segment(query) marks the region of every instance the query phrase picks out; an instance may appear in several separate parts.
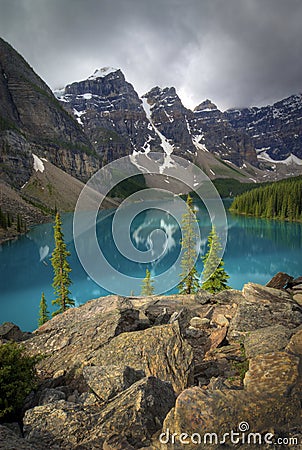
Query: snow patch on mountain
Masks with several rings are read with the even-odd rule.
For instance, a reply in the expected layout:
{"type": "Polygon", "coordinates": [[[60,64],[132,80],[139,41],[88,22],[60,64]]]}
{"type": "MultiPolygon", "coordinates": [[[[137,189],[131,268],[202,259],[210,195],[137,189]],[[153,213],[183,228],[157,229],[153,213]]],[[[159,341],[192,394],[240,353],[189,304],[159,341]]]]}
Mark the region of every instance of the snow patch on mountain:
{"type": "Polygon", "coordinates": [[[161,141],[161,146],[166,154],[168,156],[169,156],[173,153],[174,147],[172,144],[170,144],[166,137],[159,131],[153,123],[151,115],[151,107],[148,103],[146,98],[142,98],[143,106],[144,109],[148,120],[151,126],[155,132],[159,137],[161,141]]]}
{"type": "Polygon", "coordinates": [[[53,91],[54,96],[60,101],[64,102],[68,102],[69,101],[64,98],[65,92],[65,87],[63,88],[61,88],[53,91]]]}
{"type": "Polygon", "coordinates": [[[84,125],[81,119],[81,116],[85,114],[87,110],[79,111],[75,108],[73,108],[73,112],[76,117],[77,122],[81,125],[84,125]]]}
{"type": "Polygon", "coordinates": [[[34,161],[34,169],[36,172],[39,171],[42,173],[43,173],[45,169],[44,165],[42,161],[39,157],[34,154],[32,154],[34,161]]]}
{"type": "Polygon", "coordinates": [[[276,160],[272,159],[266,151],[264,151],[260,154],[258,154],[258,159],[267,161],[268,162],[276,164],[295,165],[302,165],[302,160],[295,156],[296,155],[290,154],[286,159],[282,160],[276,160]]]}
{"type": "Polygon", "coordinates": [[[194,145],[196,149],[201,150],[206,152],[210,152],[209,151],[204,144],[201,144],[200,142],[203,137],[203,135],[194,135],[196,136],[192,136],[192,140],[193,144],[194,145]]]}
{"type": "MultiPolygon", "coordinates": [[[[151,128],[159,137],[162,144],[160,144],[164,151],[165,155],[163,164],[159,168],[159,173],[163,174],[166,168],[167,169],[175,166],[174,162],[171,156],[173,152],[174,147],[167,139],[157,128],[154,124],[152,120],[152,116],[151,107],[148,103],[146,98],[142,97],[142,105],[151,128]]],[[[150,151],[150,145],[149,143],[153,138],[149,135],[148,139],[142,148],[143,148],[145,154],[150,151]]],[[[139,167],[136,163],[136,156],[143,152],[133,149],[133,157],[132,161],[139,167]]]]}

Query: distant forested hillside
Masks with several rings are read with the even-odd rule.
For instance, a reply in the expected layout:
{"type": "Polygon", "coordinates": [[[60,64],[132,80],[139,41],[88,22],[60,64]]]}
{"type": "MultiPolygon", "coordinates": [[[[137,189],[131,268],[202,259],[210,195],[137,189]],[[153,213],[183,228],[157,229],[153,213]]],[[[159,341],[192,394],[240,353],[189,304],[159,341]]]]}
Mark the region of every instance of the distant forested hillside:
{"type": "Polygon", "coordinates": [[[251,190],[240,195],[235,198],[230,208],[230,212],[264,218],[297,221],[302,221],[302,176],[301,176],[277,182],[251,190]]]}

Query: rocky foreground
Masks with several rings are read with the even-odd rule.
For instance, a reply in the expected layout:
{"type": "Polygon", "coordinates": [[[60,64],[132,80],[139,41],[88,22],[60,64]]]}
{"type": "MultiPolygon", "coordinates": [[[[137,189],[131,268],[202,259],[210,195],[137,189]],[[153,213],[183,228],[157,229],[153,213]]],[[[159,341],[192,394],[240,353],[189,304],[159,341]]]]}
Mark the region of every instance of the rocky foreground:
{"type": "Polygon", "coordinates": [[[202,291],[196,295],[136,298],[107,297],[94,300],[57,316],[34,332],[24,334],[14,325],[6,324],[0,327],[0,336],[2,343],[12,339],[22,341],[30,355],[43,354],[44,358],[38,363],[39,389],[28,397],[24,406],[23,430],[15,424],[0,425],[0,449],[36,450],[55,449],[95,449],[114,450],[147,449],[151,450],[221,448],[288,448],[286,439],[294,439],[290,448],[300,449],[302,441],[301,425],[302,377],[302,278],[295,280],[280,273],[271,283],[276,288],[247,283],[242,291],[230,290],[214,295],[202,291]],[[255,445],[247,444],[249,433],[259,433],[255,445]],[[233,431],[239,433],[234,440],[222,436],[233,431]],[[217,433],[217,443],[211,435],[204,441],[205,433],[217,433]]]}

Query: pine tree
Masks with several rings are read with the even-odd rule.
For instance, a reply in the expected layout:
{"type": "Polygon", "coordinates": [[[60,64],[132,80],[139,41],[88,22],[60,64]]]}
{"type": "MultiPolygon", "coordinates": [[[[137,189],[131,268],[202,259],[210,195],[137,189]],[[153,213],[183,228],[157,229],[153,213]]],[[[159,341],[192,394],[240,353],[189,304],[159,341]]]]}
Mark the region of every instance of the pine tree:
{"type": "Polygon", "coordinates": [[[186,203],[188,211],[182,215],[181,227],[183,235],[181,243],[183,252],[183,256],[181,262],[182,273],[180,275],[181,281],[178,286],[179,292],[181,294],[191,294],[196,292],[200,289],[199,281],[199,277],[196,269],[195,264],[197,258],[196,243],[198,236],[195,229],[197,222],[194,209],[193,208],[193,202],[192,197],[188,194],[186,203]]]}
{"type": "Polygon", "coordinates": [[[7,217],[2,211],[0,206],[0,225],[3,229],[7,229],[7,217]]]}
{"type": "Polygon", "coordinates": [[[10,228],[12,225],[12,219],[11,215],[7,212],[6,217],[7,224],[7,228],[10,228]]]}
{"type": "Polygon", "coordinates": [[[17,232],[20,233],[21,233],[22,225],[22,223],[20,215],[18,213],[17,218],[17,232]]]}
{"type": "Polygon", "coordinates": [[[41,326],[49,320],[49,313],[47,309],[47,305],[44,293],[43,291],[41,298],[39,310],[39,315],[38,324],[39,328],[41,326]]]}
{"type": "Polygon", "coordinates": [[[222,248],[216,231],[215,226],[213,226],[208,238],[208,250],[203,259],[204,265],[202,289],[203,289],[212,293],[217,293],[224,290],[229,288],[227,281],[229,277],[224,268],[224,263],[220,256],[220,252],[222,248]]]}
{"type": "Polygon", "coordinates": [[[151,279],[151,273],[147,268],[146,270],[146,275],[143,281],[141,293],[142,296],[146,296],[153,295],[154,291],[154,285],[153,287],[154,280],[151,279]]]}
{"type": "Polygon", "coordinates": [[[62,222],[59,212],[56,215],[54,230],[55,246],[52,256],[51,261],[54,271],[54,277],[53,281],[54,293],[57,298],[51,302],[54,305],[58,305],[60,308],[51,315],[54,316],[67,310],[69,307],[74,306],[74,300],[69,297],[70,293],[69,287],[72,283],[69,274],[71,271],[67,258],[71,254],[67,250],[62,229],[62,222]]]}

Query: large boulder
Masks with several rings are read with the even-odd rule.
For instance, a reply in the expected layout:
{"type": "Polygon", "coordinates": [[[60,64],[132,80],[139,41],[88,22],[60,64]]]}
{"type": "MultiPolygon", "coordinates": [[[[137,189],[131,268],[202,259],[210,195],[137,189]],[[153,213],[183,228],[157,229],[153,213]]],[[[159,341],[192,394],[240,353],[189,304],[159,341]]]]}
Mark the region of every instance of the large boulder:
{"type": "Polygon", "coordinates": [[[30,337],[32,333],[26,332],[22,332],[18,326],[13,323],[9,322],[4,322],[0,327],[0,341],[4,342],[12,341],[19,342],[24,341],[30,337]]]}
{"type": "Polygon", "coordinates": [[[77,449],[82,450],[101,449],[105,440],[109,440],[110,436],[114,436],[117,446],[118,442],[117,437],[119,435],[119,441],[124,443],[126,449],[128,444],[137,448],[148,445],[153,434],[161,428],[163,421],[170,409],[174,406],[175,397],[171,384],[150,376],[137,382],[128,389],[115,397],[102,409],[96,404],[84,408],[79,405],[62,400],[55,403],[37,407],[26,412],[24,419],[24,432],[26,440],[33,445],[39,444],[44,446],[43,448],[77,449]]]}
{"type": "Polygon", "coordinates": [[[92,392],[102,401],[107,401],[115,396],[119,393],[127,389],[136,382],[145,377],[144,371],[140,370],[135,370],[128,366],[122,366],[106,365],[104,366],[86,366],[83,370],[83,376],[92,392]]]}
{"type": "Polygon", "coordinates": [[[250,358],[260,354],[268,353],[281,350],[284,350],[287,345],[292,332],[286,328],[282,325],[274,325],[248,332],[244,340],[244,346],[247,358],[250,358]]]}
{"type": "Polygon", "coordinates": [[[40,377],[45,379],[50,378],[56,378],[63,375],[67,379],[72,379],[80,376],[83,368],[93,356],[97,350],[119,334],[135,330],[139,327],[139,312],[133,308],[128,300],[115,296],[110,296],[90,301],[78,308],[72,308],[63,313],[56,316],[50,321],[46,323],[35,332],[33,337],[25,342],[25,347],[30,354],[42,354],[44,357],[37,366],[40,377]]]}
{"type": "Polygon", "coordinates": [[[260,396],[268,394],[272,397],[285,397],[289,395],[293,387],[297,383],[299,374],[299,358],[284,352],[270,352],[272,353],[258,355],[250,359],[249,364],[249,369],[244,379],[245,390],[247,391],[260,396]]]}
{"type": "Polygon", "coordinates": [[[162,380],[171,382],[176,393],[179,393],[187,387],[193,382],[193,354],[191,346],[182,338],[179,327],[177,323],[153,327],[145,330],[128,333],[124,333],[116,337],[96,351],[89,362],[98,365],[105,365],[109,360],[111,365],[122,366],[130,366],[132,369],[145,371],[146,376],[154,376],[162,380]]]}
{"type": "MultiPolygon", "coordinates": [[[[204,390],[198,387],[194,387],[184,391],[177,399],[175,406],[166,417],[161,433],[158,438],[161,442],[161,450],[179,450],[185,448],[191,450],[199,449],[248,448],[248,446],[234,446],[230,440],[230,432],[239,433],[236,438],[240,437],[242,442],[243,430],[253,433],[259,433],[263,436],[273,432],[274,438],[282,436],[291,437],[301,425],[301,406],[297,397],[289,399],[284,396],[272,399],[269,395],[258,396],[244,390],[204,390]],[[225,432],[227,434],[225,440],[226,446],[221,446],[225,432]],[[186,446],[180,444],[181,434],[186,446]],[[211,436],[212,432],[216,434],[211,436]]],[[[267,448],[261,446],[257,448],[267,448]]]]}
{"type": "Polygon", "coordinates": [[[287,292],[259,285],[253,283],[249,283],[244,286],[243,290],[244,300],[239,304],[235,315],[231,321],[228,336],[229,340],[243,338],[248,332],[274,325],[282,325],[288,329],[293,329],[302,324],[302,310],[287,292]]]}
{"type": "Polygon", "coordinates": [[[286,348],[286,350],[290,353],[301,356],[302,358],[302,329],[299,329],[291,338],[286,348]]]}
{"type": "Polygon", "coordinates": [[[293,277],[283,272],[279,272],[265,285],[268,287],[278,289],[283,289],[290,285],[294,279],[293,277]]]}
{"type": "MultiPolygon", "coordinates": [[[[263,436],[268,433],[272,433],[274,438],[282,436],[291,437],[300,429],[302,422],[300,398],[298,387],[300,383],[301,375],[299,371],[299,358],[284,352],[275,352],[257,356],[250,360],[250,367],[244,379],[244,389],[227,389],[225,385],[221,388],[202,389],[198,387],[192,387],[182,392],[177,399],[175,406],[166,417],[160,437],[162,450],[171,449],[182,449],[180,442],[181,433],[187,433],[186,448],[192,450],[196,448],[203,449],[211,448],[216,449],[225,448],[220,446],[224,433],[241,432],[244,424],[246,432],[259,433],[263,436]],[[177,445],[173,444],[173,434],[175,441],[177,445]],[[211,436],[205,433],[216,433],[211,436]],[[201,443],[197,448],[196,443],[201,443]]],[[[228,437],[226,444],[230,446],[231,442],[228,437]]],[[[244,445],[238,447],[245,449],[244,445]]]]}

